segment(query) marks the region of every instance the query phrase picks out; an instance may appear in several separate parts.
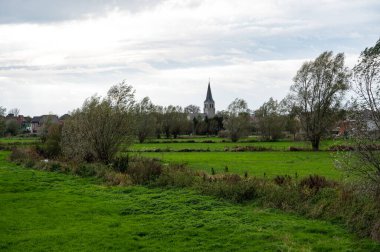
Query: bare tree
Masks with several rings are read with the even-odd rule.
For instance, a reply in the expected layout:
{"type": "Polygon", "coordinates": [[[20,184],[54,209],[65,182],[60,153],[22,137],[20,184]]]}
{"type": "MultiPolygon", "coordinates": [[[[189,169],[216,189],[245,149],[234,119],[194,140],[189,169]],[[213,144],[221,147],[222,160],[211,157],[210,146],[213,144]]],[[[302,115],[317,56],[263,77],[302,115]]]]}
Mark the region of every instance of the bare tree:
{"type": "Polygon", "coordinates": [[[267,140],[278,140],[282,136],[282,132],[285,128],[285,116],[282,115],[280,109],[280,105],[277,101],[271,98],[266,102],[255,112],[255,116],[257,119],[257,127],[263,137],[267,140]]]}
{"type": "Polygon", "coordinates": [[[190,114],[195,114],[195,115],[200,113],[200,107],[195,105],[188,105],[188,106],[184,108],[184,112],[190,114]]]}
{"type": "Polygon", "coordinates": [[[236,98],[229,106],[225,118],[224,125],[229,134],[231,141],[236,142],[242,137],[248,135],[249,128],[250,124],[250,111],[248,108],[247,102],[245,100],[236,98]]]}
{"type": "Polygon", "coordinates": [[[134,114],[136,125],[136,134],[140,143],[143,143],[146,138],[154,135],[156,127],[156,118],[153,113],[155,107],[150,100],[149,97],[144,97],[140,102],[136,104],[134,110],[134,114]]]}
{"type": "Polygon", "coordinates": [[[352,80],[357,94],[357,98],[353,107],[353,135],[354,151],[350,152],[344,153],[342,157],[337,160],[338,167],[350,174],[355,174],[364,180],[365,189],[376,192],[377,197],[380,197],[380,155],[378,141],[378,134],[380,130],[380,39],[374,47],[366,48],[361,54],[358,63],[353,70],[353,76],[352,80]]]}
{"type": "Polygon", "coordinates": [[[14,108],[10,109],[8,113],[11,114],[12,114],[16,117],[19,115],[20,111],[21,110],[17,108],[14,108]]]}
{"type": "Polygon", "coordinates": [[[6,108],[3,108],[1,105],[0,107],[0,137],[4,135],[5,133],[6,126],[5,121],[4,115],[5,117],[6,108]]]}
{"type": "Polygon", "coordinates": [[[344,54],[340,53],[333,57],[333,52],[324,52],[313,61],[305,62],[298,71],[294,79],[294,83],[291,87],[291,92],[290,97],[293,103],[294,108],[298,115],[303,129],[306,134],[307,139],[311,142],[313,149],[318,152],[321,138],[327,133],[329,129],[335,122],[335,118],[336,112],[340,109],[342,100],[346,91],[349,89],[349,81],[348,83],[349,73],[344,64],[344,54]]]}

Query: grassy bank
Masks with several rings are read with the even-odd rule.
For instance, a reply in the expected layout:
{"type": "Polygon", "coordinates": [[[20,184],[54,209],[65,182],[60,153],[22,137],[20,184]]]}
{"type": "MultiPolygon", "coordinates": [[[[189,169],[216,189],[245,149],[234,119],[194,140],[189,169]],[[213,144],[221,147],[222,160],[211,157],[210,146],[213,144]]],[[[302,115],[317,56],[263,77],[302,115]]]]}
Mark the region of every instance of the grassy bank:
{"type": "Polygon", "coordinates": [[[6,152],[0,152],[0,196],[2,204],[0,206],[0,250],[51,251],[80,251],[113,250],[126,251],[130,250],[153,251],[312,251],[379,251],[380,245],[368,240],[359,240],[340,227],[323,221],[311,220],[273,210],[265,210],[249,205],[238,205],[199,195],[190,190],[178,189],[150,189],[138,186],[128,187],[104,187],[94,180],[56,173],[39,171],[22,168],[6,161],[6,152]]]}

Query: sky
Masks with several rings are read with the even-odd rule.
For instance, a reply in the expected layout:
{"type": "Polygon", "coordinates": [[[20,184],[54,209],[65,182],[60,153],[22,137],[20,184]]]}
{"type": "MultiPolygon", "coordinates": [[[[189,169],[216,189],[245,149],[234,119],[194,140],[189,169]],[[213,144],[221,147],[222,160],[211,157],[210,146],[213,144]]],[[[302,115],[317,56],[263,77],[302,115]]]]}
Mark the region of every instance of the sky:
{"type": "Polygon", "coordinates": [[[110,87],[124,80],[135,88],[137,100],[149,95],[154,104],[167,106],[171,104],[185,106],[193,104],[203,107],[209,78],[217,110],[223,110],[236,98],[245,99],[251,109],[256,109],[271,97],[279,100],[286,96],[293,78],[303,62],[314,59],[324,51],[345,52],[347,67],[353,67],[361,51],[375,44],[380,37],[380,0],[267,0],[263,1],[247,0],[123,0],[0,0],[0,106],[10,109],[19,107],[21,114],[32,116],[51,113],[61,115],[81,106],[85,99],[95,94],[104,95],[110,87]]]}

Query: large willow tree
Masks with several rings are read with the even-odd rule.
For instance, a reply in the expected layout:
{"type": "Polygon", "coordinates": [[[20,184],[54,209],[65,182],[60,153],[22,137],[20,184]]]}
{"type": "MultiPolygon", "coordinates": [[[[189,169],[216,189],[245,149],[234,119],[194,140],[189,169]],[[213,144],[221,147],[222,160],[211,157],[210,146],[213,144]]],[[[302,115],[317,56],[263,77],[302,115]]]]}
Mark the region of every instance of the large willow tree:
{"type": "Polygon", "coordinates": [[[326,134],[331,127],[336,121],[336,115],[341,106],[341,102],[345,93],[349,88],[349,80],[348,82],[349,73],[344,64],[344,54],[340,53],[334,56],[332,52],[324,52],[314,60],[304,63],[298,71],[294,79],[294,83],[291,87],[290,99],[294,106],[294,108],[300,119],[302,127],[306,135],[307,139],[311,142],[314,151],[319,150],[320,141],[324,134],[326,134]]]}

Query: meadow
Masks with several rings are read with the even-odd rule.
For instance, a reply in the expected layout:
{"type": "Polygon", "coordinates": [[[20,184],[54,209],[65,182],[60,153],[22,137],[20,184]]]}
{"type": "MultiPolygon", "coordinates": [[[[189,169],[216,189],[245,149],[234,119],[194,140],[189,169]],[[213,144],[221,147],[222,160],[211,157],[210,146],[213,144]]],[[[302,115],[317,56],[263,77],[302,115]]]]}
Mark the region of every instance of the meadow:
{"type": "Polygon", "coordinates": [[[246,171],[251,176],[256,176],[260,177],[267,176],[272,177],[278,175],[286,175],[303,177],[312,174],[316,174],[325,176],[329,178],[339,180],[343,178],[344,174],[335,168],[334,163],[335,154],[328,152],[185,152],[181,153],[175,152],[164,152],[160,153],[140,153],[144,156],[158,158],[165,163],[182,163],[193,169],[205,171],[210,174],[212,167],[215,172],[224,172],[227,165],[229,172],[243,175],[246,171]]]}
{"type": "Polygon", "coordinates": [[[0,155],[0,250],[9,251],[127,251],[135,250],[146,251],[338,251],[379,251],[380,244],[367,240],[359,240],[340,226],[323,221],[312,220],[270,209],[262,209],[250,204],[234,204],[206,196],[201,196],[190,190],[184,189],[169,189],[149,188],[140,186],[122,187],[105,186],[95,179],[87,179],[65,174],[27,169],[9,162],[6,159],[9,153],[2,151],[0,155]]]}
{"type": "Polygon", "coordinates": [[[204,171],[210,174],[212,169],[217,173],[225,171],[227,166],[228,172],[236,173],[242,175],[246,173],[251,176],[264,177],[264,176],[273,177],[279,175],[289,175],[295,177],[303,177],[312,174],[322,175],[335,180],[341,180],[347,176],[335,168],[334,162],[337,157],[336,152],[326,151],[332,146],[350,144],[345,140],[326,140],[321,143],[321,152],[305,151],[288,151],[292,146],[304,150],[310,149],[310,143],[299,141],[289,141],[267,142],[257,141],[251,138],[247,139],[243,139],[239,142],[233,143],[225,139],[217,138],[199,138],[175,140],[155,140],[151,142],[143,143],[136,143],[130,146],[128,152],[132,155],[139,155],[150,157],[158,158],[164,163],[170,163],[185,164],[192,169],[204,171]],[[250,151],[240,152],[230,151],[245,146],[253,146],[257,148],[265,148],[266,151],[250,151]]]}
{"type": "Polygon", "coordinates": [[[6,144],[32,144],[40,142],[40,139],[36,137],[24,137],[26,138],[20,137],[8,137],[4,138],[0,138],[0,145],[1,143],[6,144]]]}
{"type": "MultiPolygon", "coordinates": [[[[154,151],[158,149],[165,151],[177,151],[186,149],[216,151],[225,151],[227,148],[232,149],[236,147],[246,146],[261,147],[277,151],[288,151],[290,147],[294,147],[306,149],[311,149],[311,146],[309,142],[299,141],[282,141],[272,142],[258,141],[252,138],[243,139],[235,144],[227,139],[215,138],[182,138],[180,139],[156,139],[142,143],[135,143],[127,149],[130,151],[139,151],[143,152],[148,151],[154,151]]],[[[326,140],[321,143],[320,150],[328,150],[332,146],[350,143],[345,140],[326,140]]]]}

